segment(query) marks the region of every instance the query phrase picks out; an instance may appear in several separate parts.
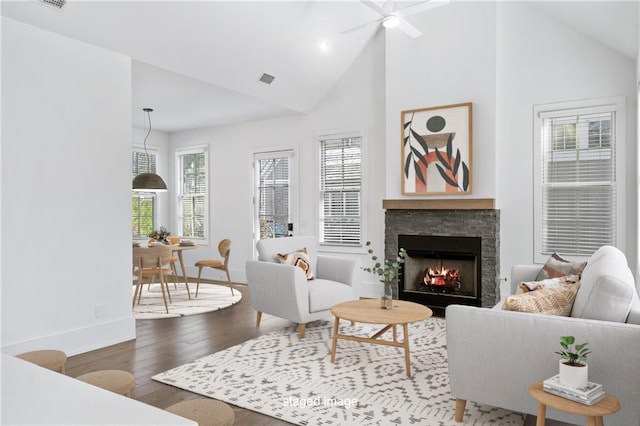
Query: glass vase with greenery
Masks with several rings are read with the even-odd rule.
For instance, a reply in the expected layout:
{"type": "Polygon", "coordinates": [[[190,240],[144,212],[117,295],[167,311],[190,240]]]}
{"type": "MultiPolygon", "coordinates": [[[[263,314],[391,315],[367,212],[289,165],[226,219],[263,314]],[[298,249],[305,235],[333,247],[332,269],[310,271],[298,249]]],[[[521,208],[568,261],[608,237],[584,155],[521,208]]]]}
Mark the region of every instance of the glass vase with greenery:
{"type": "Polygon", "coordinates": [[[367,241],[368,252],[371,256],[371,259],[374,263],[372,267],[364,267],[363,270],[380,276],[380,280],[383,284],[383,288],[381,302],[381,308],[386,309],[391,309],[394,295],[397,295],[397,283],[399,270],[405,261],[406,255],[406,251],[404,248],[400,248],[395,260],[385,260],[381,262],[371,247],[371,242],[367,241]]]}

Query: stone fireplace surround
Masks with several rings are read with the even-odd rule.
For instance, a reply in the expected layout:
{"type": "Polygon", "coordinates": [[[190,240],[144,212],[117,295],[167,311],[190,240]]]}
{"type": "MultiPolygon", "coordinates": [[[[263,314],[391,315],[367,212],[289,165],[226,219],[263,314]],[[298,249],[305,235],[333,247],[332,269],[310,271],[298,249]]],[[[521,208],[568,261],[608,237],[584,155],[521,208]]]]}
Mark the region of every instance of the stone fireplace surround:
{"type": "Polygon", "coordinates": [[[494,209],[494,199],[449,199],[445,200],[403,199],[396,200],[383,200],[383,207],[385,211],[385,259],[395,258],[398,251],[398,235],[459,236],[481,238],[481,290],[480,301],[482,307],[491,307],[497,303],[500,295],[498,278],[499,274],[499,240],[500,219],[499,210],[494,209]]]}

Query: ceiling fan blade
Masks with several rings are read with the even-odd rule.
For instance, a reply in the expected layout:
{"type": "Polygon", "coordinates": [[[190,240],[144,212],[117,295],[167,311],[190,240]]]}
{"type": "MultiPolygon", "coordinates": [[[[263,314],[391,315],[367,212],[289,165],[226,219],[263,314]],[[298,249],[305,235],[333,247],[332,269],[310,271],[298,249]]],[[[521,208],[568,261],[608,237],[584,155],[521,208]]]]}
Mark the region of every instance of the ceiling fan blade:
{"type": "Polygon", "coordinates": [[[385,9],[369,0],[360,0],[361,3],[375,11],[380,14],[384,16],[390,13],[390,11],[385,9]]]}
{"type": "Polygon", "coordinates": [[[399,18],[399,21],[398,28],[414,39],[416,39],[422,36],[422,32],[403,18],[399,18]]]}
{"type": "Polygon", "coordinates": [[[348,29],[341,32],[341,34],[348,34],[354,32],[372,24],[373,23],[378,23],[384,18],[380,18],[375,20],[364,23],[348,29]]]}
{"type": "Polygon", "coordinates": [[[449,4],[451,0],[428,0],[418,4],[404,8],[398,9],[395,11],[398,17],[406,17],[449,4]]]}

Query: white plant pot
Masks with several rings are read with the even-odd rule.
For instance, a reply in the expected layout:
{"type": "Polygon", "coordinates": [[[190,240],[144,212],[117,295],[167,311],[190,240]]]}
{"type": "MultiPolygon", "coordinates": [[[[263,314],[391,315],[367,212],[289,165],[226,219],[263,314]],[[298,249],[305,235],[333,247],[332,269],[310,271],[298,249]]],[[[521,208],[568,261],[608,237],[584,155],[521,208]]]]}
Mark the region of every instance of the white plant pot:
{"type": "Polygon", "coordinates": [[[566,386],[577,388],[583,387],[587,385],[588,381],[588,365],[584,363],[580,366],[573,366],[564,364],[564,360],[560,360],[559,367],[560,383],[566,386]]]}

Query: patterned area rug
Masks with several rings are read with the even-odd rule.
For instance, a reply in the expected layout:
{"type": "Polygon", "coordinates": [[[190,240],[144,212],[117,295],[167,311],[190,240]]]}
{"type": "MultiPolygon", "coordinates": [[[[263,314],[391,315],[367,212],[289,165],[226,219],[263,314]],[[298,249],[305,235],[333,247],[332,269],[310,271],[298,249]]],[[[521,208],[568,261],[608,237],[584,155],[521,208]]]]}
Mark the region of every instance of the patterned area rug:
{"type": "MultiPolygon", "coordinates": [[[[307,323],[306,337],[300,340],[296,330],[291,327],[250,340],[241,344],[154,376],[154,380],[300,425],[460,425],[454,421],[455,401],[450,397],[445,340],[445,321],[439,317],[410,325],[412,377],[406,377],[403,349],[350,341],[339,340],[335,364],[330,363],[332,320],[307,323]]],[[[468,401],[464,420],[466,425],[524,425],[524,415],[497,408],[479,405],[468,401]]],[[[341,332],[366,336],[381,328],[373,325],[341,322],[341,332]]],[[[383,337],[390,338],[390,331],[383,337]]]]}
{"type": "MultiPolygon", "coordinates": [[[[196,283],[189,282],[192,299],[188,299],[188,294],[184,283],[178,283],[175,290],[173,283],[168,283],[172,301],[169,305],[169,313],[166,312],[161,290],[160,284],[152,284],[149,290],[145,283],[139,305],[135,304],[134,313],[136,319],[157,319],[172,318],[190,315],[194,315],[224,309],[237,303],[242,299],[242,293],[235,288],[233,297],[228,286],[205,283],[201,283],[197,298],[195,298],[196,283]]],[[[132,295],[135,290],[135,284],[132,290],[132,295]]]]}

